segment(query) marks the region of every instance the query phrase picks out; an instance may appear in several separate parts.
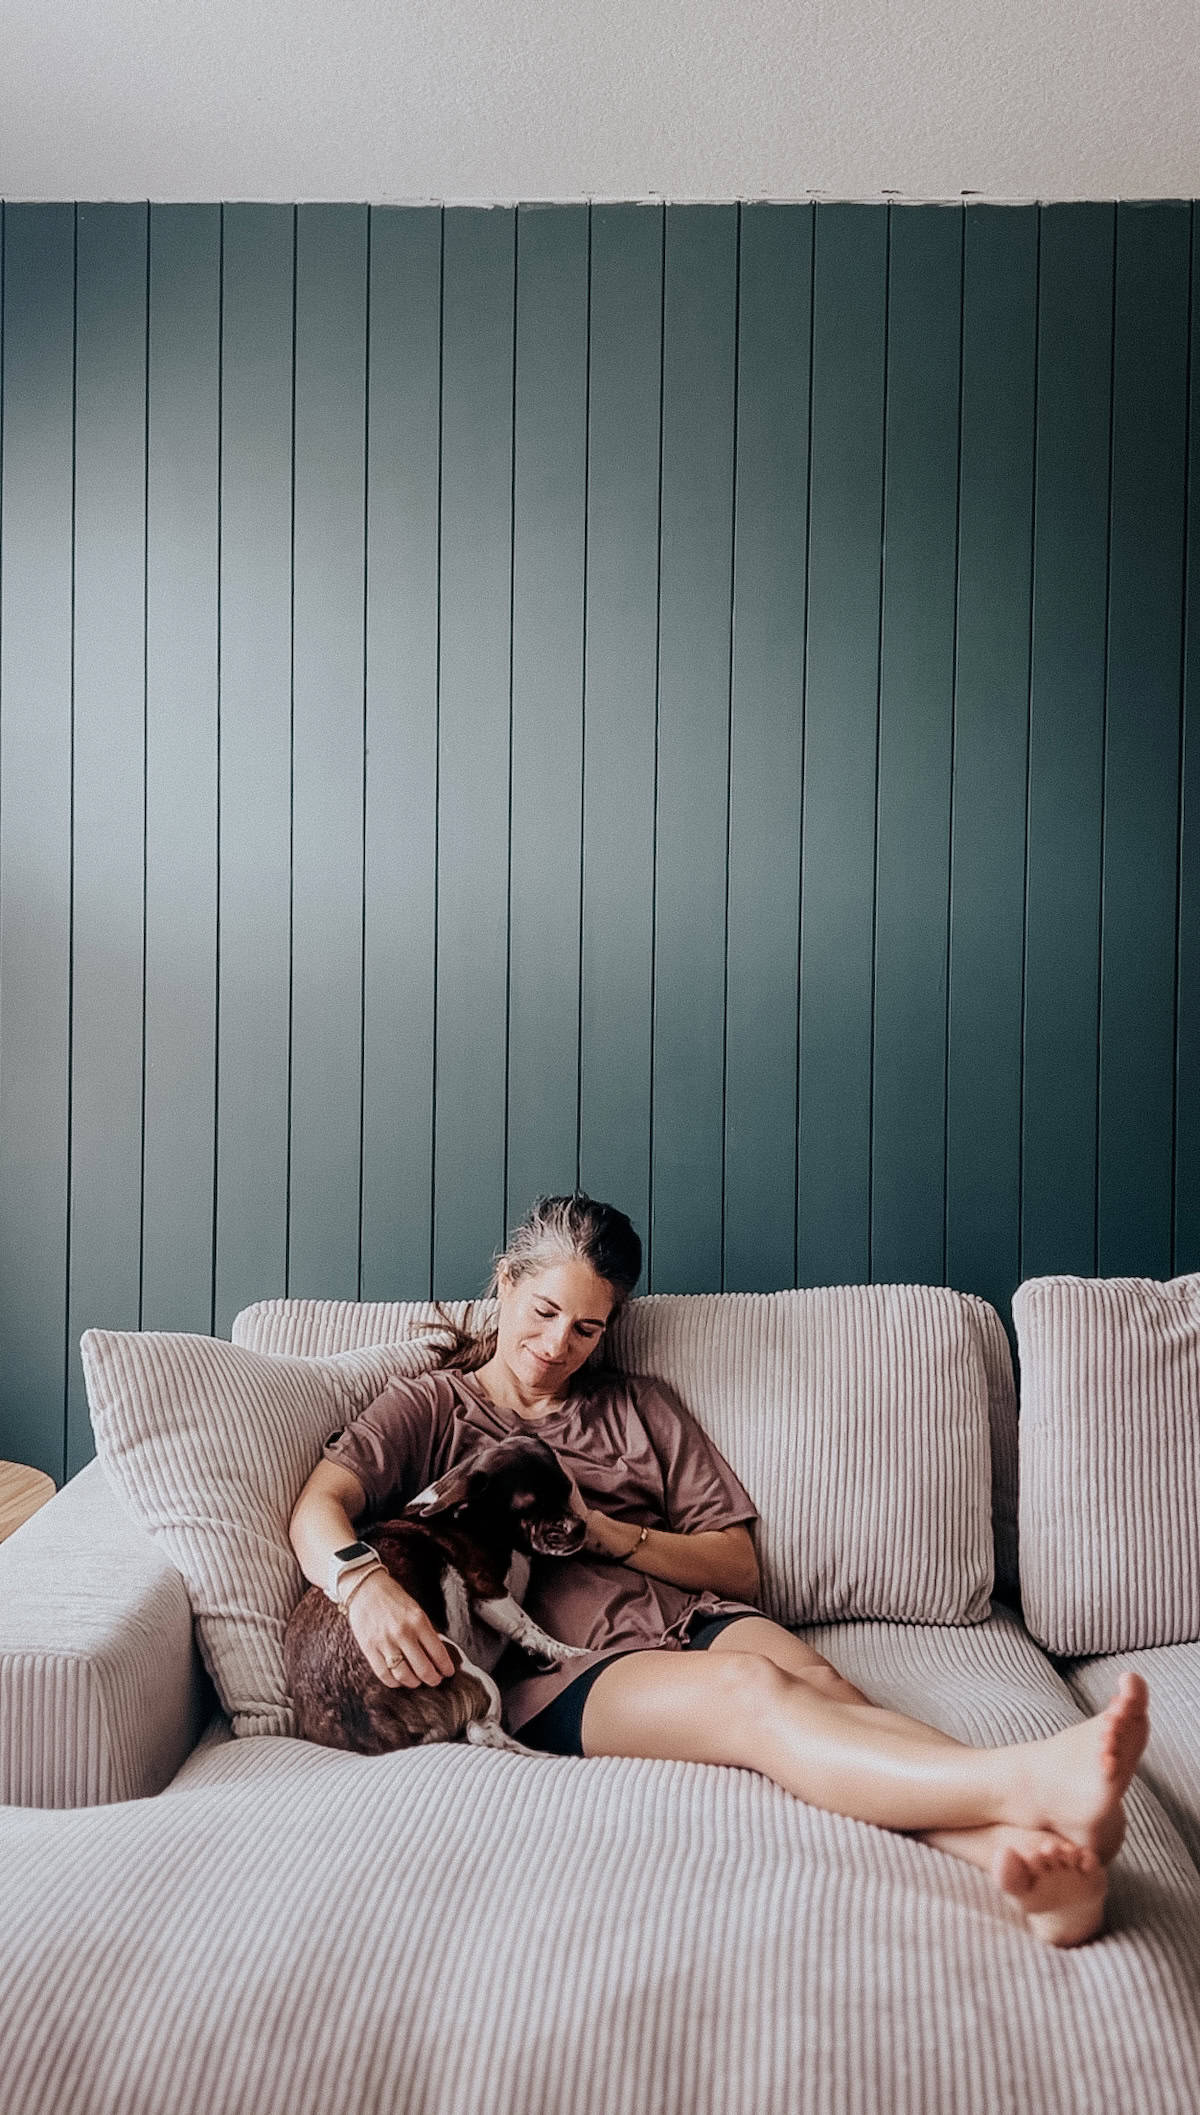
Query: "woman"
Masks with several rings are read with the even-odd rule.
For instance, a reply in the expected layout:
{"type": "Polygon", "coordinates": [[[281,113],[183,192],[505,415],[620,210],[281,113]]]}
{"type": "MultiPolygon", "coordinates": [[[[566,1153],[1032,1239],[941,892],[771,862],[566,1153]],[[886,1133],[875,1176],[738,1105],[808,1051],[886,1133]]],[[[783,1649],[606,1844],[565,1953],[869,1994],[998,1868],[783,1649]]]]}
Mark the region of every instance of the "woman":
{"type": "MultiPolygon", "coordinates": [[[[1146,1682],[1128,1671],[1105,1711],[1046,1739],[980,1750],[871,1701],[807,1643],[761,1613],[758,1565],[749,1526],[758,1514],[733,1472],[685,1408],[657,1381],[619,1375],[600,1363],[606,1327],[641,1275],[641,1244],[626,1215],[579,1195],[539,1199],[494,1266],[497,1323],[481,1340],[462,1334],[442,1368],[392,1385],[331,1441],[296,1503],[289,1532],[306,1577],[325,1586],[331,1554],[354,1539],[353,1522],[367,1509],[381,1518],[393,1493],[405,1499],[488,1442],[527,1424],[541,1430],[572,1478],[572,1504],[588,1524],[584,1551],[571,1560],[535,1560],[525,1605],[550,1634],[587,1648],[592,1658],[542,1673],[513,1646],[497,1668],[509,1729],[529,1745],[560,1753],[674,1758],[754,1768],[810,1804],[905,1833],[979,1866],[1023,1909],[1035,1934],[1054,1945],[1075,1945],[1102,1928],[1107,1871],[1125,1835],[1124,1796],[1148,1737],[1146,1682]]],[[[345,1598],[349,1625],[375,1674],[389,1686],[436,1683],[455,1671],[446,1647],[421,1607],[381,1568],[356,1575],[345,1598]]]]}

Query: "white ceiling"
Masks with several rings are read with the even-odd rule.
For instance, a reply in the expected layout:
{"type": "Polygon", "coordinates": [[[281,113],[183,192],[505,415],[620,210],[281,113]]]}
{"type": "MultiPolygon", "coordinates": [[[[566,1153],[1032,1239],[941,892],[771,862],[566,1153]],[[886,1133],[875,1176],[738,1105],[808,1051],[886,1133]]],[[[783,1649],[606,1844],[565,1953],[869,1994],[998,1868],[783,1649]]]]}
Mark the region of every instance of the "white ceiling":
{"type": "Polygon", "coordinates": [[[611,199],[1036,199],[1200,196],[1200,37],[1194,0],[886,0],[368,0],[0,0],[0,196],[17,199],[489,201],[611,199]]]}

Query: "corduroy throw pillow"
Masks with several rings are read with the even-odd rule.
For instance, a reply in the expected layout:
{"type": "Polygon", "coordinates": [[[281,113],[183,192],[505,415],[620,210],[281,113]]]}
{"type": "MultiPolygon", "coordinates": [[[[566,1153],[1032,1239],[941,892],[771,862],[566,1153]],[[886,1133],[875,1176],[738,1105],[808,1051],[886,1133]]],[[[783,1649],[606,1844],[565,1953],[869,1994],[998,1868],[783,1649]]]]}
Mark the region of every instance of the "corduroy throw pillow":
{"type": "Polygon", "coordinates": [[[192,1603],[199,1648],[235,1734],[295,1734],[296,1724],[285,1676],[282,1645],[286,1625],[307,1584],[288,1537],[290,1513],[331,1432],[349,1422],[395,1377],[419,1374],[438,1362],[445,1336],[363,1348],[324,1358],[272,1356],[211,1338],[173,1333],[88,1330],[81,1346],[92,1424],[103,1467],[133,1512],[183,1576],[192,1603]]]}
{"type": "Polygon", "coordinates": [[[1088,1279],[1064,1274],[1025,1281],[1013,1300],[1021,1376],[1019,1520],[1023,1612],[1029,1632],[1052,1653],[1067,1656],[1125,1651],[1200,1639],[1200,1273],[1165,1281],[1136,1278],[1088,1279]]]}

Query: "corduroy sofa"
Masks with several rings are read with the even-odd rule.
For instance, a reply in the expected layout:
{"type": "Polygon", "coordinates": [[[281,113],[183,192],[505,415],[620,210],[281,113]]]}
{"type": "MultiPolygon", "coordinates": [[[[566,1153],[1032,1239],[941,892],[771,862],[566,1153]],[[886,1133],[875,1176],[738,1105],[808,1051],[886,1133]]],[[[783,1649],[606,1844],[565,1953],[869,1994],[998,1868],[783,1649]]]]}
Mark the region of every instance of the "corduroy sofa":
{"type": "Polygon", "coordinates": [[[986,1303],[939,1288],[879,1287],[757,1295],[652,1296],[632,1303],[611,1333],[618,1363],[669,1380],[716,1441],[756,1503],[764,1600],[873,1697],[979,1745],[1047,1734],[1106,1702],[1127,1664],[1150,1680],[1153,1738],[1128,1797],[1129,1834],[1113,1868],[1105,1933],[1069,1952],[1043,1947],[981,1872],[904,1836],[807,1807],[752,1771],[642,1760],[529,1757],[457,1744],[363,1759],[295,1739],[276,1671],[283,1617],[304,1584],[279,1537],[321,1443],[411,1350],[424,1306],[275,1300],[239,1316],[232,1341],[92,1332],[84,1352],[99,1455],[0,1550],[0,2115],[823,2115],[1197,2115],[1200,2086],[1200,1277],[1169,1283],[1056,1279],[1023,1286],[1014,1306],[1024,1378],[1020,1428],[1007,1336],[986,1303]]]}

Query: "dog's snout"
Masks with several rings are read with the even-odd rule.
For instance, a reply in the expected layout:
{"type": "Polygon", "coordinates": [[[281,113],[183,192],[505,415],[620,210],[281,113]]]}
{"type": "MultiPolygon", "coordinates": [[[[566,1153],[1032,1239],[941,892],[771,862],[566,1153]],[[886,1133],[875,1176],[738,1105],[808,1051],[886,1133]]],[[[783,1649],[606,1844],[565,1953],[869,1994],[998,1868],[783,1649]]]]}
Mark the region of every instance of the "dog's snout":
{"type": "Polygon", "coordinates": [[[530,1524],[530,1540],[532,1548],[541,1554],[561,1557],[576,1554],[585,1544],[587,1531],[586,1522],[573,1512],[560,1517],[535,1521],[530,1524]]]}

